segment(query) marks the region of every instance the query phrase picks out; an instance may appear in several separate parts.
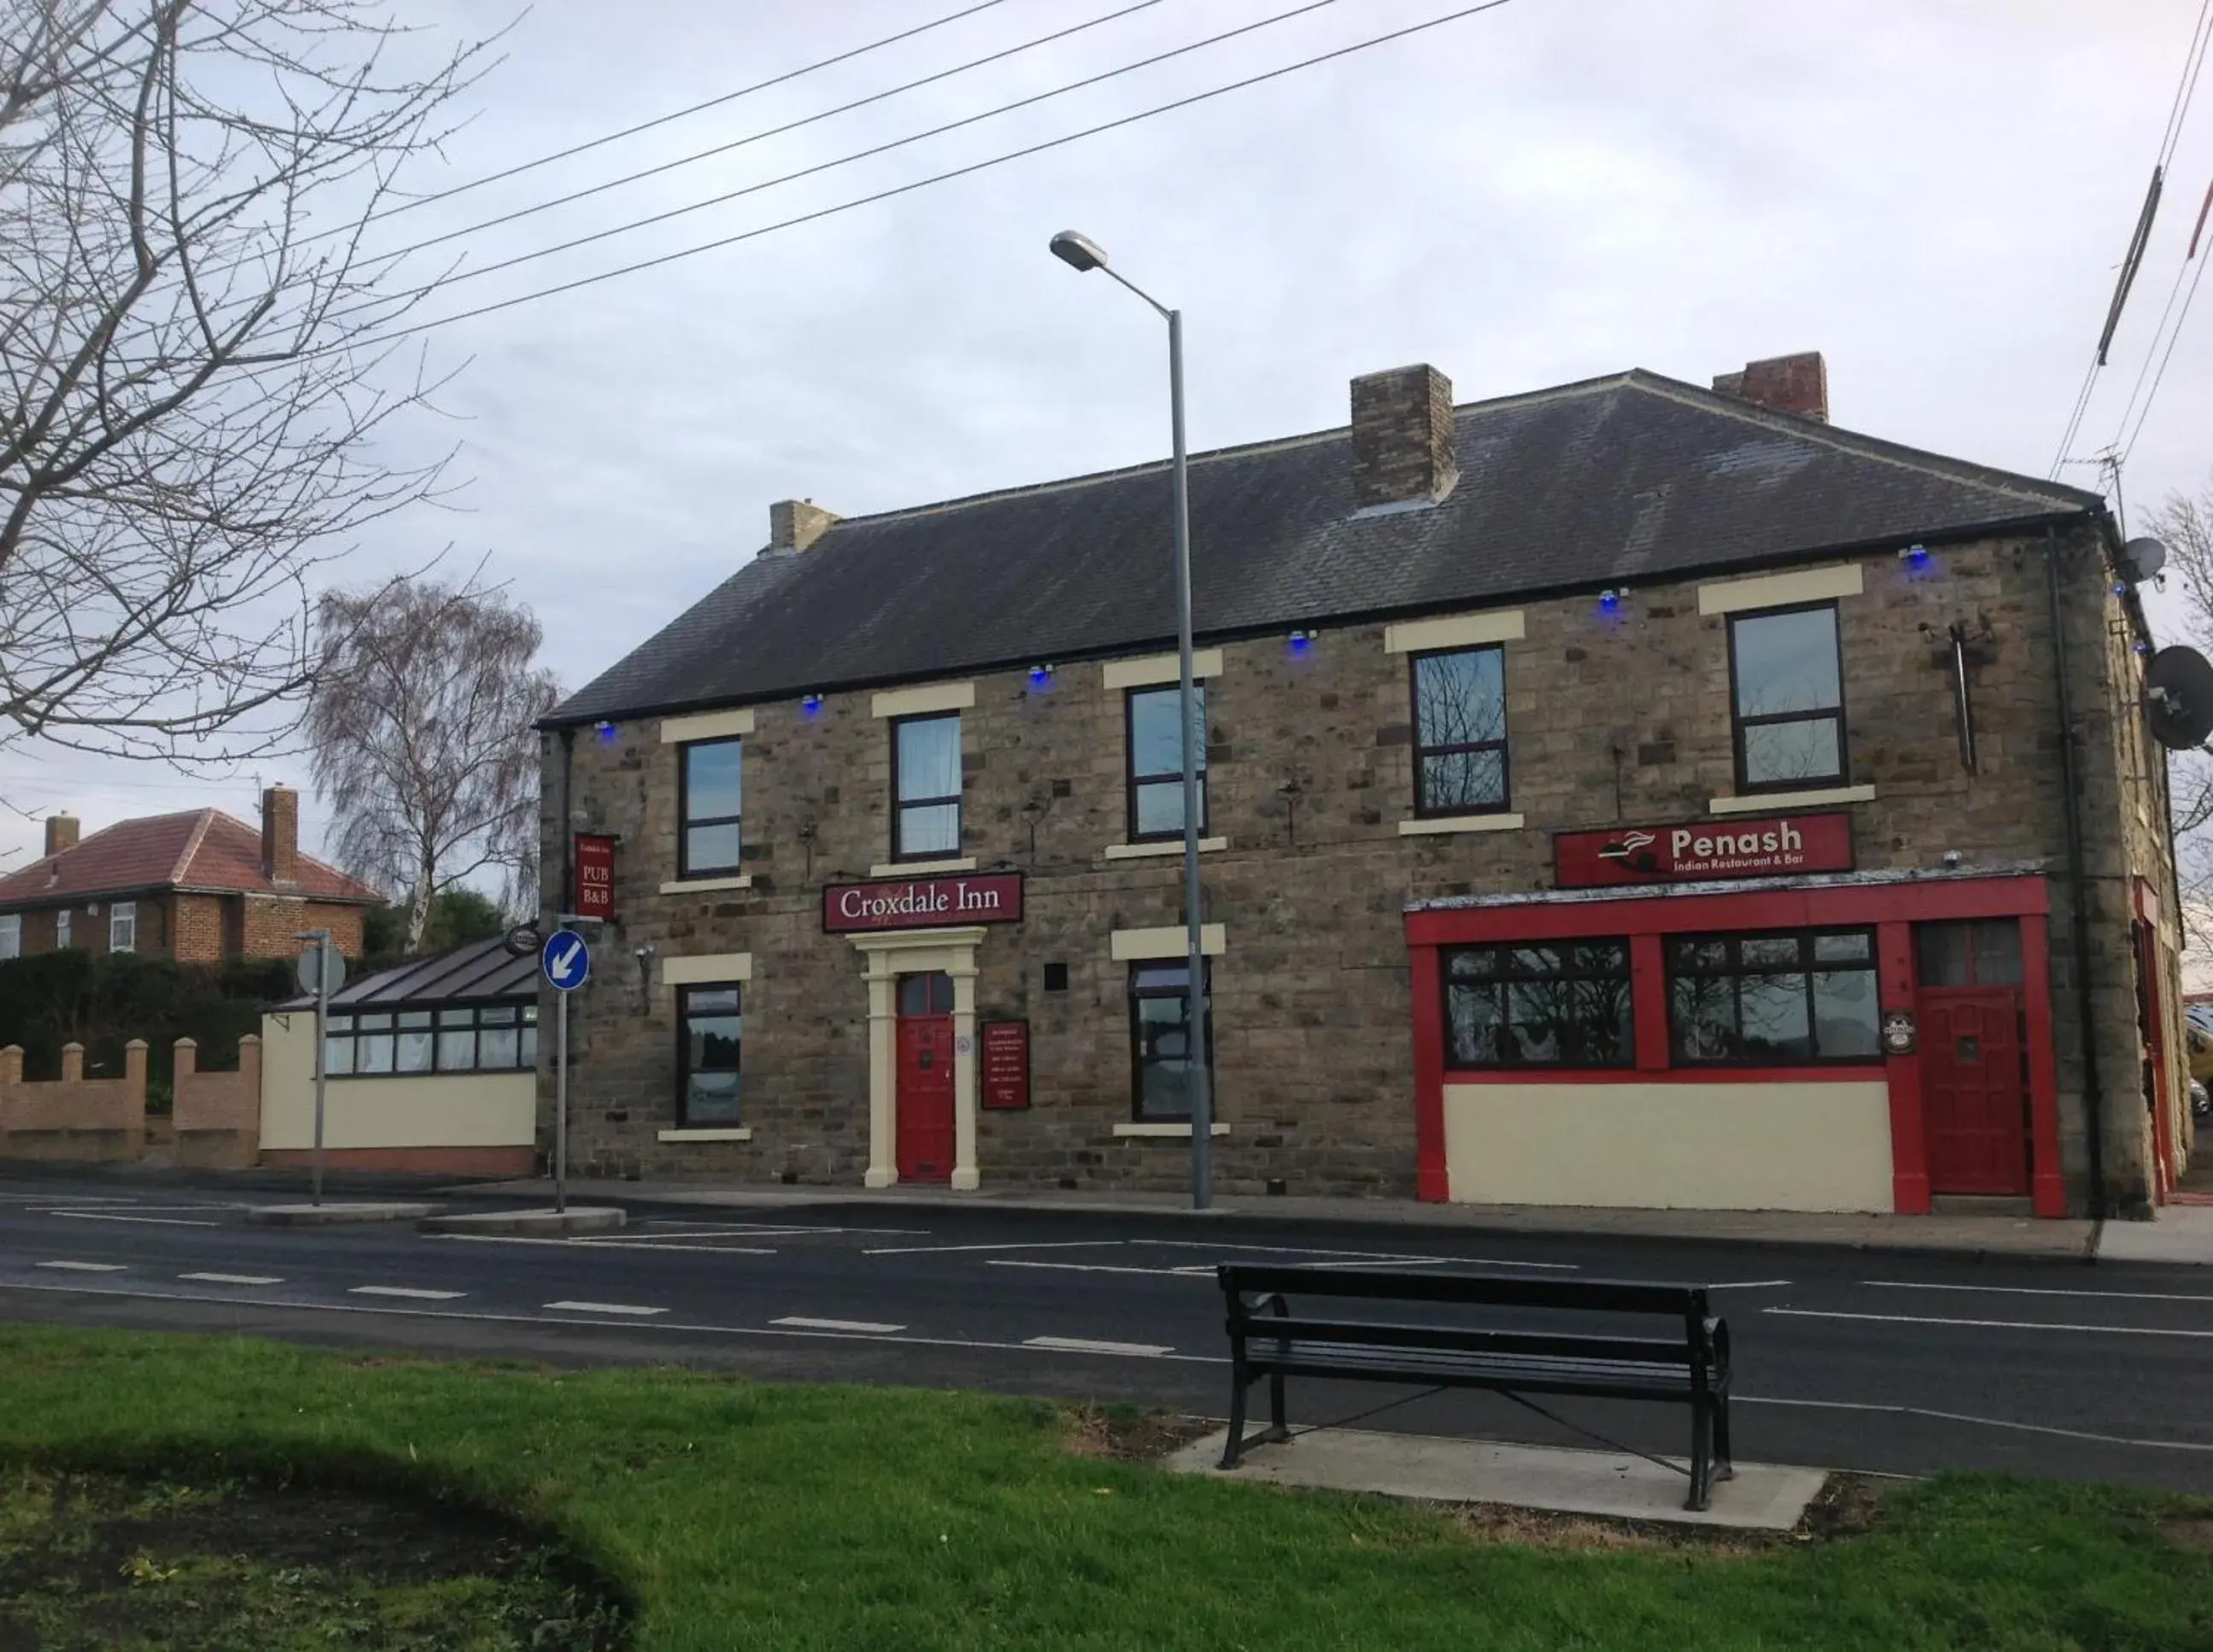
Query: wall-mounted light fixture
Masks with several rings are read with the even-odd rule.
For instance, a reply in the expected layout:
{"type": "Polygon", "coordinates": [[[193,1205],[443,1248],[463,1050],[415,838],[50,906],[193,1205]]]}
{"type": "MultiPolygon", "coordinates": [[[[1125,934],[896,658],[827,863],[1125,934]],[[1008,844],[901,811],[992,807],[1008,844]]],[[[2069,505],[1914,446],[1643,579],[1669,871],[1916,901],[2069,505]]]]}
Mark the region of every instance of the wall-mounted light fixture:
{"type": "Polygon", "coordinates": [[[642,944],[634,949],[633,955],[638,969],[640,986],[641,1014],[646,1013],[650,1003],[652,967],[655,957],[655,948],[649,944],[642,944]]]}
{"type": "Polygon", "coordinates": [[[609,721],[601,721],[596,726],[597,738],[603,743],[613,743],[618,739],[619,732],[616,723],[609,721]]]}
{"type": "Polygon", "coordinates": [[[818,693],[808,693],[802,698],[801,707],[803,715],[811,717],[820,715],[824,704],[823,696],[818,693]]]}
{"type": "Polygon", "coordinates": [[[1289,652],[1295,655],[1307,653],[1318,638],[1318,632],[1306,628],[1291,631],[1287,640],[1287,647],[1289,652]]]}
{"type": "Polygon", "coordinates": [[[1932,554],[1924,545],[1916,543],[1900,549],[1898,553],[1899,561],[1906,564],[1910,570],[1919,571],[1928,570],[1933,563],[1932,554]]]}
{"type": "Polygon", "coordinates": [[[1603,590],[1599,596],[1598,607],[1601,614],[1610,617],[1618,615],[1621,613],[1630,589],[1625,585],[1603,590]]]}
{"type": "Polygon", "coordinates": [[[1050,686],[1055,675],[1056,668],[1052,662],[1039,662],[1032,666],[1027,672],[1027,682],[1032,692],[1039,692],[1050,686]]]}

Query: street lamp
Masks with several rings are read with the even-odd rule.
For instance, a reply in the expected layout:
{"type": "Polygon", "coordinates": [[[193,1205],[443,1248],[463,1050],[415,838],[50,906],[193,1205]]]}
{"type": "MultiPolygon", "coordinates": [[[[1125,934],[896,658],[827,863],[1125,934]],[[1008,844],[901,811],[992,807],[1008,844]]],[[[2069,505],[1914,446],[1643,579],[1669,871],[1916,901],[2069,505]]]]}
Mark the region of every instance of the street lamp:
{"type": "Polygon", "coordinates": [[[1180,665],[1180,717],[1181,730],[1183,850],[1186,941],[1186,1070],[1192,1137],[1192,1206],[1202,1210],[1211,1206],[1211,1104],[1198,866],[1199,823],[1198,772],[1199,728],[1194,682],[1187,463],[1185,429],[1181,314],[1163,305],[1111,268],[1106,251],[1080,233],[1063,230],[1049,242],[1052,253],[1079,271],[1101,271],[1147,303],[1167,323],[1173,445],[1173,526],[1180,665]]]}

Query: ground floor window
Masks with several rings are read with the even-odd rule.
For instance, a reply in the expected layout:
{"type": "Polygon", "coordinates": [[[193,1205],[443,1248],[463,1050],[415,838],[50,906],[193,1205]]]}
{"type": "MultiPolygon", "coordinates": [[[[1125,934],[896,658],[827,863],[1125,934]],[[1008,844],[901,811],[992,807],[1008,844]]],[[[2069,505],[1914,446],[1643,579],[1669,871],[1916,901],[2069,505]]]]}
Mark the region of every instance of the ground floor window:
{"type": "Polygon", "coordinates": [[[1624,939],[1449,948],[1443,954],[1447,1065],[1458,1069],[1540,1067],[1602,1068],[1630,1065],[1635,1054],[1628,942],[1624,939]]]}
{"type": "Polygon", "coordinates": [[[1667,942],[1670,1038],[1673,1059],[1681,1064],[1789,1065],[1879,1058],[1880,1020],[1873,932],[1864,929],[1757,935],[1709,935],[1673,937],[1667,942]]]}
{"type": "Polygon", "coordinates": [[[679,1128],[733,1127],[740,1124],[740,1067],[742,1024],[740,986],[734,984],[704,984],[680,988],[678,1117],[679,1128]]]}
{"type": "Polygon", "coordinates": [[[470,1071],[529,1070],[536,1065],[537,1005],[513,1003],[375,1012],[335,1013],[327,1017],[324,1038],[326,1073],[334,1076],[429,1075],[470,1071]]]}
{"type": "MultiPolygon", "coordinates": [[[[1189,974],[1186,962],[1140,963],[1132,966],[1130,981],[1134,1115],[1139,1122],[1183,1122],[1191,1119],[1192,1045],[1187,1015],[1189,974]]],[[[1208,1033],[1204,1058],[1210,1076],[1213,1057],[1210,967],[1202,974],[1201,987],[1208,1033]]]]}

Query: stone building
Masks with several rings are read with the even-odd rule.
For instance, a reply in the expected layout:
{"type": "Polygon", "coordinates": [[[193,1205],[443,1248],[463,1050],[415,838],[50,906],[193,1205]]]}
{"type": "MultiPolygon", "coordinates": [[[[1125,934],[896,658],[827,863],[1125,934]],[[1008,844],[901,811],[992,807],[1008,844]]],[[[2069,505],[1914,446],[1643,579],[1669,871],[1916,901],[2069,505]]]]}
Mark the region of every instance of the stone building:
{"type": "MultiPolygon", "coordinates": [[[[2165,769],[2138,711],[2147,628],[2115,527],[2099,497],[1832,428],[1819,356],[1753,363],[1708,390],[1638,371],[1455,408],[1444,375],[1424,365],[1356,379],[1350,427],[1198,455],[1192,465],[1194,588],[1204,728],[1203,870],[1217,1183],[1224,1190],[1649,1207],[2141,1211],[2164,1196],[2188,1149],[2165,769]]],[[[700,603],[558,708],[545,726],[546,913],[600,909],[594,981],[572,1003],[571,1165],[605,1176],[1167,1190],[1188,1185],[1179,771],[1167,469],[1153,465],[850,520],[803,501],[773,507],[771,544],[700,603]]]]}

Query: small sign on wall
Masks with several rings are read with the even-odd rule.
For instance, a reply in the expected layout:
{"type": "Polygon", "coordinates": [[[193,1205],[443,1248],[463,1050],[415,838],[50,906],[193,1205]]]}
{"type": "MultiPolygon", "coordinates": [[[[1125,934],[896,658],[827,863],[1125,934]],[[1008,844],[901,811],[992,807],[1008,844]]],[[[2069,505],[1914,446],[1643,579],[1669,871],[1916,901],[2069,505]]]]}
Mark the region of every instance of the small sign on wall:
{"type": "Polygon", "coordinates": [[[1900,1009],[1888,1012],[1883,1017],[1881,1027],[1882,1045],[1886,1054],[1894,1056],[1914,1054],[1917,1047],[1917,1030],[1915,1015],[1910,1011],[1900,1009]]]}
{"type": "Polygon", "coordinates": [[[576,868],[576,916],[612,921],[614,915],[613,895],[613,866],[616,839],[612,835],[578,833],[574,838],[576,868]]]}
{"type": "Polygon", "coordinates": [[[989,1110],[1024,1110],[1030,1106],[1028,1027],[1027,1021],[985,1022],[981,1027],[982,1055],[981,1106],[989,1110]]]}

